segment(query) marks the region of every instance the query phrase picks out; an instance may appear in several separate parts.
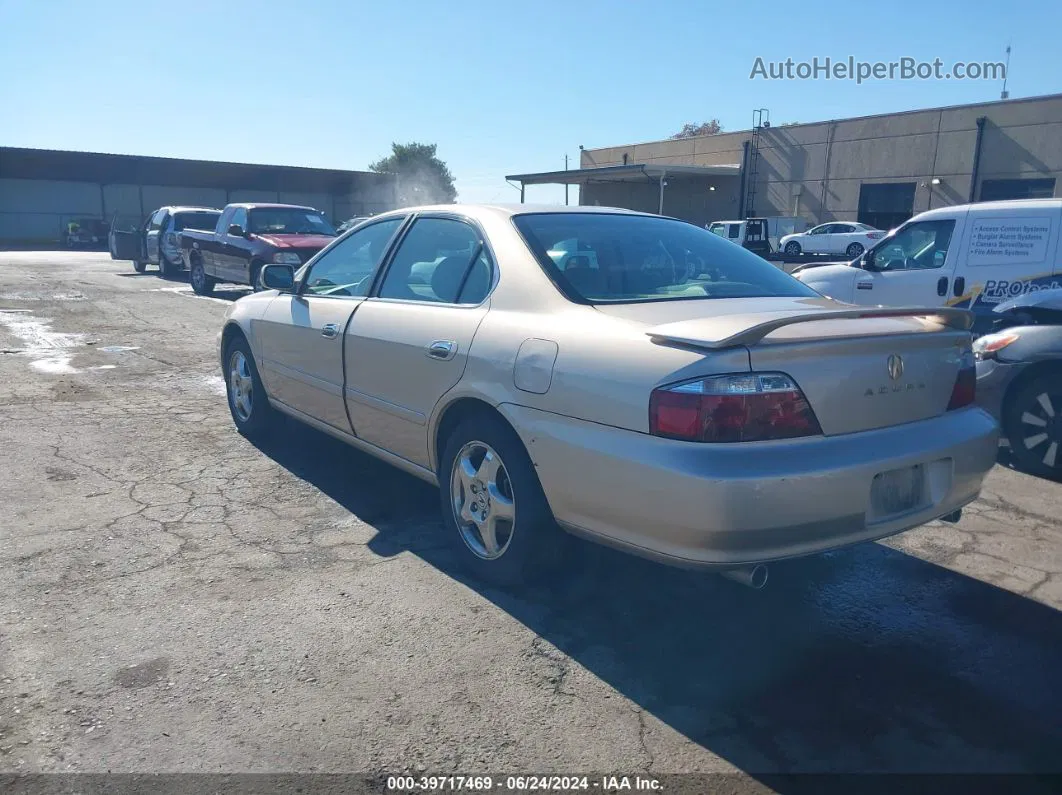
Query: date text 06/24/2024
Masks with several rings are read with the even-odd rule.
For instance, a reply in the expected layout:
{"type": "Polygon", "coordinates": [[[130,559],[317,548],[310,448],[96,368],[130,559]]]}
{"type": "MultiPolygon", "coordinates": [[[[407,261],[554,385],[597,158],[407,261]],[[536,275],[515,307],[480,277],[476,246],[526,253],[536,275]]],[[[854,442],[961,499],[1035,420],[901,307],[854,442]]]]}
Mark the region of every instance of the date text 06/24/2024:
{"type": "Polygon", "coordinates": [[[608,775],[594,777],[582,775],[511,775],[503,776],[477,775],[414,776],[387,776],[386,787],[389,792],[404,793],[475,791],[530,792],[600,791],[605,793],[628,791],[658,791],[662,789],[661,783],[655,778],[642,776],[608,775]]]}

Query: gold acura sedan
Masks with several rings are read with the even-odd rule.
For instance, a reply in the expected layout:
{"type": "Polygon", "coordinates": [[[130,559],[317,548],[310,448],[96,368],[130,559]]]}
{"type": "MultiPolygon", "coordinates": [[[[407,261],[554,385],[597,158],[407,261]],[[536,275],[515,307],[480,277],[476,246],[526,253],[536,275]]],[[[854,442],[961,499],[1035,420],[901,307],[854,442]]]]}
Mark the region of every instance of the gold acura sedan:
{"type": "Polygon", "coordinates": [[[758,587],[766,580],[765,563],[891,535],[958,511],[976,497],[996,455],[997,425],[975,403],[969,312],[952,309],[866,309],[833,302],[739,246],[680,220],[605,208],[457,205],[405,209],[376,216],[347,232],[299,269],[268,264],[261,273],[261,290],[231,305],[218,341],[231,414],[240,433],[266,434],[277,411],[298,419],[439,486],[445,527],[477,575],[504,584],[530,576],[554,556],[559,528],[667,563],[712,567],[758,587]]]}

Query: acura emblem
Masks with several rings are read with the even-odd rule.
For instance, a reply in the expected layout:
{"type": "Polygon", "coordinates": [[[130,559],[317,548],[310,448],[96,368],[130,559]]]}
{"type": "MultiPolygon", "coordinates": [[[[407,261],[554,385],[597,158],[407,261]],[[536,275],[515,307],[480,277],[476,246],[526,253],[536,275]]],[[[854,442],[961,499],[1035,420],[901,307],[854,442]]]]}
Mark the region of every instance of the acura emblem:
{"type": "Polygon", "coordinates": [[[887,368],[890,378],[894,381],[898,380],[903,375],[904,367],[902,358],[898,355],[893,354],[888,357],[887,362],[887,368]]]}

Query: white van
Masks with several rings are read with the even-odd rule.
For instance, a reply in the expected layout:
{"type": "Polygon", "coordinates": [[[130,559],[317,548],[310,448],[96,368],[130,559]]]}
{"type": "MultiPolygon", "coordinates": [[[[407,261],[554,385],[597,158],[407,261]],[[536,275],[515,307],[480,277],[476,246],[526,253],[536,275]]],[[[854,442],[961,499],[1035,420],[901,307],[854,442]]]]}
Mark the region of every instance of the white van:
{"type": "Polygon", "coordinates": [[[814,289],[840,301],[869,306],[952,306],[972,309],[979,314],[977,329],[987,325],[992,308],[1002,301],[1035,290],[1062,286],[1062,253],[1059,246],[1059,232],[1062,227],[1062,198],[989,202],[936,209],[914,216],[852,263],[827,265],[800,271],[795,277],[814,289]]]}

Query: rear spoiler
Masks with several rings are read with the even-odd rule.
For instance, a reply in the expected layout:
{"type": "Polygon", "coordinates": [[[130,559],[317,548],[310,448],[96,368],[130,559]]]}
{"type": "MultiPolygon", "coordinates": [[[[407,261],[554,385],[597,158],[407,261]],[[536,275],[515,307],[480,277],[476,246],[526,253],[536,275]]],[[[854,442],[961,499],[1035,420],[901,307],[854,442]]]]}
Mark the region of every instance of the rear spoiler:
{"type": "Polygon", "coordinates": [[[710,339],[700,335],[690,337],[690,332],[696,333],[694,324],[700,325],[702,330],[704,321],[717,320],[723,331],[729,324],[726,317],[706,318],[696,321],[682,321],[654,327],[647,330],[646,334],[655,341],[716,350],[738,346],[755,344],[778,329],[795,324],[828,320],[903,317],[917,317],[929,319],[947,327],[959,330],[971,330],[976,316],[970,310],[954,308],[888,308],[882,307],[845,310],[832,310],[801,313],[786,313],[782,316],[756,322],[734,333],[710,339]]]}

